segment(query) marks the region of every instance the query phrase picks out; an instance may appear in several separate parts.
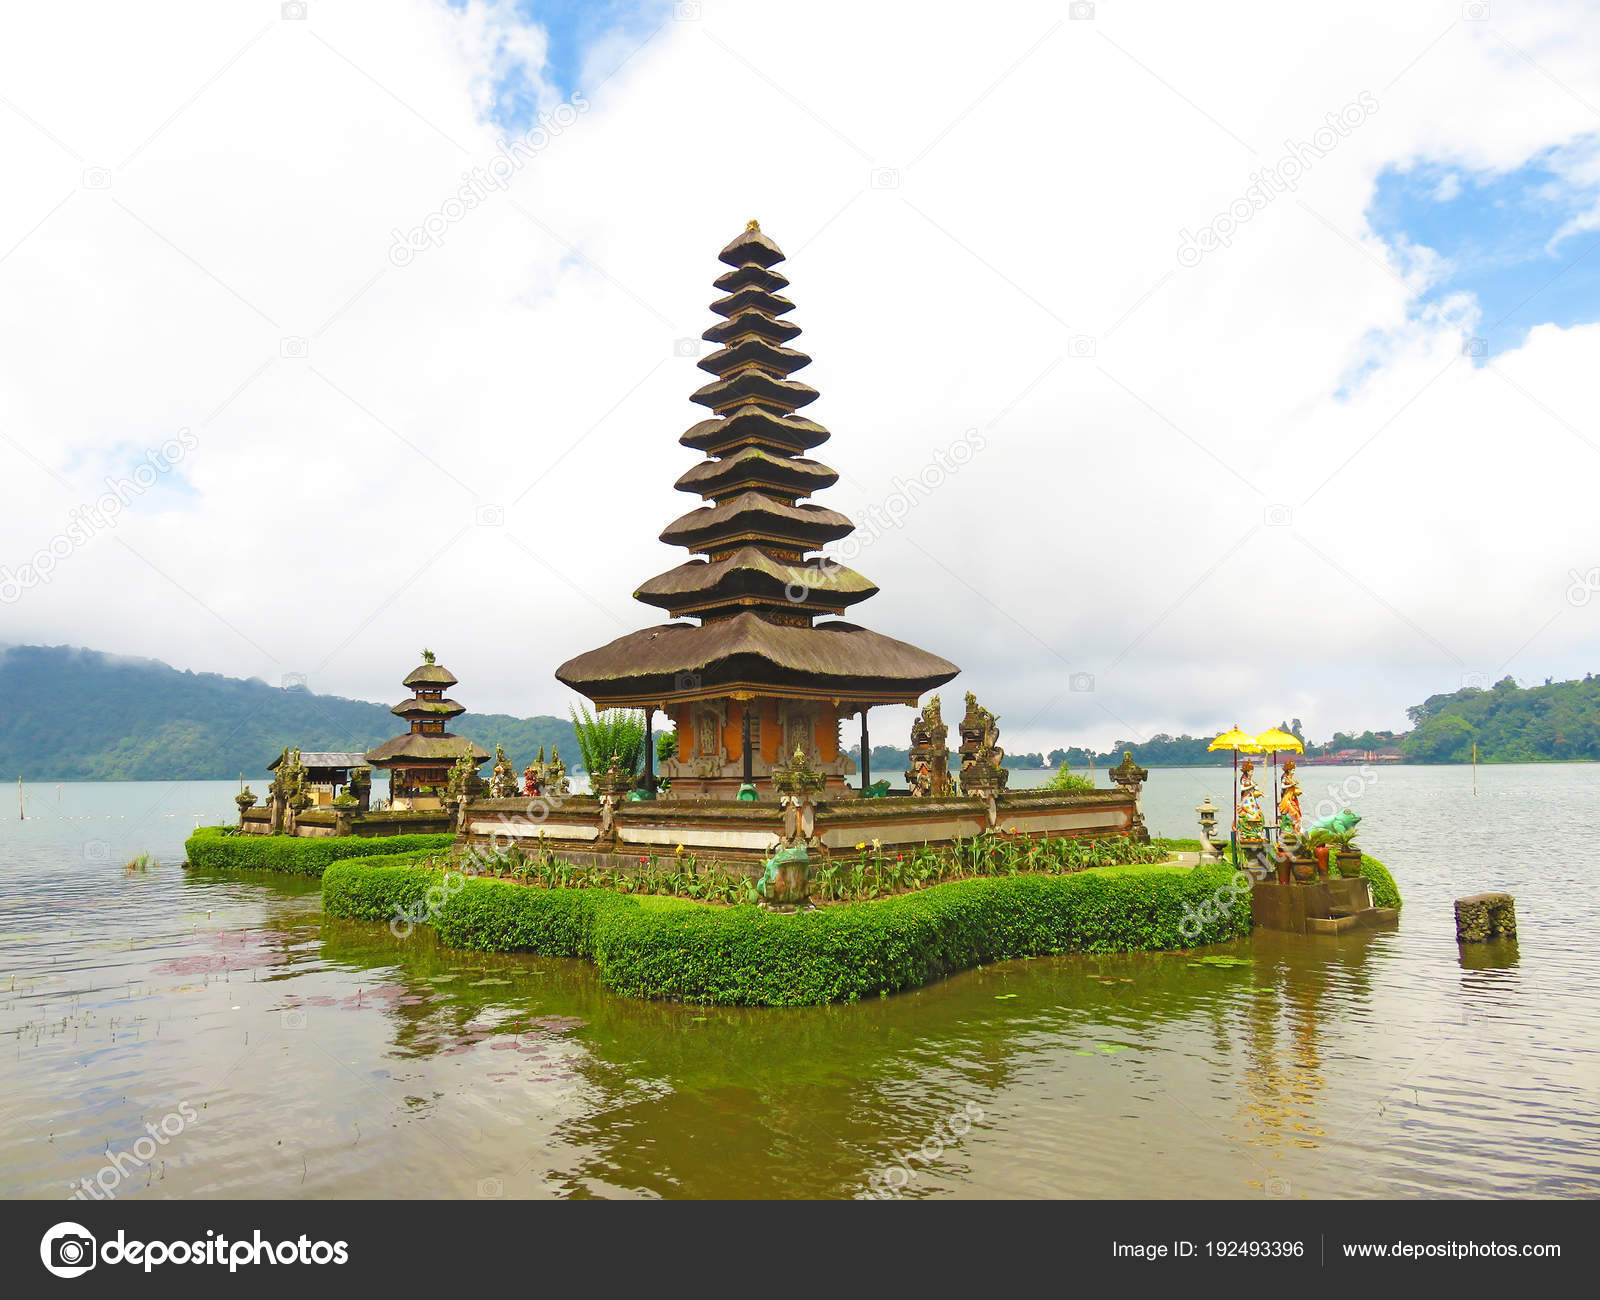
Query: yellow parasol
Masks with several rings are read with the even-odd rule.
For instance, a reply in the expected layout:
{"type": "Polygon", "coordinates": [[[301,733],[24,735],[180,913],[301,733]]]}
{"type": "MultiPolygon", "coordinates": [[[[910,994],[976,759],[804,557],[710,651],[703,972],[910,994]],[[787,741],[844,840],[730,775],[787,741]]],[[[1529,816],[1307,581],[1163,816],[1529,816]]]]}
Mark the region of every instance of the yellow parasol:
{"type": "MultiPolygon", "coordinates": [[[[1304,753],[1302,740],[1292,734],[1277,728],[1272,728],[1254,737],[1255,741],[1262,751],[1271,753],[1272,758],[1274,793],[1273,814],[1275,818],[1280,816],[1279,805],[1281,798],[1277,755],[1281,752],[1304,753]]],[[[1281,824],[1279,828],[1281,840],[1281,824]]]]}
{"type": "Polygon", "coordinates": [[[1261,752],[1290,752],[1303,754],[1304,750],[1303,744],[1298,737],[1277,728],[1273,728],[1260,734],[1253,738],[1261,752]]]}
{"type": "Polygon", "coordinates": [[[1233,728],[1218,735],[1208,746],[1209,751],[1228,750],[1250,753],[1264,752],[1256,737],[1239,729],[1237,725],[1233,728]]]}

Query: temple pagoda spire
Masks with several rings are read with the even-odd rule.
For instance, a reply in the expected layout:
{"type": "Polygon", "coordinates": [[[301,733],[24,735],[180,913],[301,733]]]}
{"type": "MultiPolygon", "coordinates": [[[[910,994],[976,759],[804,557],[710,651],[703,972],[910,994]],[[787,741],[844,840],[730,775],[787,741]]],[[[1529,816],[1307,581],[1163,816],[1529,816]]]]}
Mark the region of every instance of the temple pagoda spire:
{"type": "Polygon", "coordinates": [[[373,767],[390,772],[391,801],[436,800],[438,791],[445,787],[451,766],[465,754],[476,764],[488,759],[488,753],[474,742],[446,731],[449,722],[467,711],[463,705],[443,694],[459,680],[434,658],[432,651],[423,650],[423,662],[408,674],[402,684],[414,694],[393,707],[390,711],[408,723],[408,730],[367,752],[365,758],[373,767]]]}
{"type": "Polygon", "coordinates": [[[627,636],[566,662],[557,678],[601,707],[627,706],[666,709],[677,723],[680,754],[662,765],[675,793],[730,794],[743,782],[766,777],[800,748],[838,791],[855,768],[838,743],[839,720],[880,703],[910,704],[960,671],[942,658],[834,617],[879,590],[866,577],[820,557],[821,548],[855,531],[848,517],[808,499],[838,482],[837,472],[804,454],[830,438],[827,428],[799,412],[819,399],[818,391],[795,377],[812,359],[790,345],[802,331],[791,321],[780,247],[753,221],[718,254],[727,269],[715,279],[714,322],[702,336],[719,347],[697,364],[713,377],[690,396],[711,412],[678,439],[705,457],[674,484],[702,502],[669,524],[659,539],[688,550],[688,560],[640,585],[634,596],[680,620],[627,636]]]}
{"type": "Polygon", "coordinates": [[[851,534],[854,526],[845,516],[804,499],[838,482],[835,470],[801,454],[829,438],[827,429],[796,412],[818,398],[817,390],[789,377],[811,363],[809,355],[784,345],[799,334],[799,327],[782,319],[795,305],[775,292],[789,283],[773,266],[782,259],[781,249],[753,223],[720,252],[720,260],[733,268],[713,282],[725,293],[710,308],[725,319],[702,336],[723,345],[697,364],[716,378],[693,393],[690,400],[710,408],[714,416],[691,427],[679,441],[708,456],[676,481],[677,489],[700,496],[706,503],[669,524],[660,539],[703,555],[644,583],[635,596],[676,616],[696,616],[707,622],[751,611],[773,622],[809,627],[817,616],[836,614],[878,590],[862,575],[835,565],[805,564],[805,555],[851,534]]]}

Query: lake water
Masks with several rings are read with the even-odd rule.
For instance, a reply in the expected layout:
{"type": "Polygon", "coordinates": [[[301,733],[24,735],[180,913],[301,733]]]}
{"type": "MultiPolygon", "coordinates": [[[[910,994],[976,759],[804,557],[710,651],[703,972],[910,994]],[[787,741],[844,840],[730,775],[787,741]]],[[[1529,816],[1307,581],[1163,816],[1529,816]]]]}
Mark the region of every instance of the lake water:
{"type": "MultiPolygon", "coordinates": [[[[853,1196],[876,1177],[914,1196],[1224,1197],[1579,1196],[1600,1193],[1600,912],[1591,862],[1600,809],[1600,765],[1482,767],[1476,797],[1467,768],[1301,769],[1308,810],[1326,795],[1363,813],[1366,848],[1390,865],[1407,900],[1398,930],[1310,940],[1263,933],[1225,948],[1242,965],[1197,965],[1186,953],[1039,959],[969,972],[923,990],[859,1005],[800,1010],[718,1009],[625,1001],[607,994],[585,962],[443,952],[424,928],[400,942],[383,925],[322,920],[315,882],[183,872],[181,841],[196,824],[232,820],[232,782],[29,786],[29,821],[0,820],[0,1192],[13,1197],[65,1197],[86,1177],[120,1197],[853,1196]],[[1457,948],[1451,900],[1489,888],[1517,895],[1521,947],[1457,948]],[[148,849],[160,865],[129,875],[123,864],[148,849]]],[[[1146,817],[1156,834],[1193,835],[1196,803],[1229,800],[1227,771],[1156,770],[1146,790],[1146,817]]]]}

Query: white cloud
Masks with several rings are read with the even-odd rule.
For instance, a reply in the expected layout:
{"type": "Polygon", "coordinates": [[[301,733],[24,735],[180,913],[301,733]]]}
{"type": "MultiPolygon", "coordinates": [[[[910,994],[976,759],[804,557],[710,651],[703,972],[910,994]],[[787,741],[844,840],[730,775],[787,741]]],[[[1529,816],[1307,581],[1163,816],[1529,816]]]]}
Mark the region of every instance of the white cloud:
{"type": "MultiPolygon", "coordinates": [[[[312,1],[308,20],[282,22],[274,5],[37,6],[20,13],[0,59],[0,149],[12,202],[0,214],[0,458],[12,493],[0,527],[0,563],[21,563],[92,489],[96,448],[155,445],[182,426],[200,438],[183,471],[198,495],[164,493],[61,565],[49,585],[4,608],[4,641],[72,642],[238,674],[310,673],[313,689],[387,699],[427,643],[457,672],[469,708],[563,713],[556,663],[653,619],[628,593],[681,556],[652,539],[689,502],[669,489],[692,455],[676,444],[702,376],[673,346],[708,325],[715,251],[753,215],[786,249],[829,461],[845,477],[828,502],[858,516],[970,426],[987,430],[989,448],[857,561],[884,590],[855,617],[964,664],[961,681],[1004,716],[1010,749],[1301,716],[1311,728],[1403,724],[1403,707],[1474,672],[1561,676],[1594,667],[1595,612],[1564,603],[1568,570],[1600,563],[1592,524],[1600,326],[1536,327],[1521,348],[1478,367],[1460,353],[1472,302],[1415,313],[1415,295],[1440,269],[1375,237],[1362,215],[1384,167],[1514,168],[1593,129],[1595,13],[1542,5],[1468,24],[1458,8],[1102,6],[1094,21],[1063,21],[1061,6],[930,7],[705,5],[700,22],[667,21],[642,49],[621,34],[590,51],[582,119],[404,269],[388,262],[391,232],[423,221],[497,145],[485,116],[505,86],[550,107],[543,32],[518,23],[511,5],[312,1]],[[1179,230],[1201,226],[1362,90],[1381,108],[1197,268],[1178,266],[1179,230]],[[504,525],[478,525],[483,506],[505,508],[504,525]],[[85,169],[104,167],[109,187],[84,188],[85,169]]],[[[887,717],[873,739],[903,739],[887,717]]]]}

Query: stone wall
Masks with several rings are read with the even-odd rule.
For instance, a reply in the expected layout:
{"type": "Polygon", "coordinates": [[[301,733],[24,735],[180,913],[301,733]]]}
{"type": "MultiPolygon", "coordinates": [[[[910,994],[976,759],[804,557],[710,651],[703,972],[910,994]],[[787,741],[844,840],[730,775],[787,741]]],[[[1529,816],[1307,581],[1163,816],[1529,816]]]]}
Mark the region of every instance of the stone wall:
{"type": "MultiPolygon", "coordinates": [[[[751,803],[729,800],[620,802],[608,811],[596,797],[570,796],[557,801],[510,799],[469,801],[461,822],[465,842],[488,852],[519,847],[531,853],[542,847],[579,865],[636,866],[640,857],[673,857],[679,845],[703,859],[759,864],[784,835],[784,812],[774,799],[751,803]]],[[[812,846],[823,855],[854,856],[856,844],[876,840],[886,850],[910,850],[925,844],[940,846],[990,830],[1034,838],[1097,838],[1129,835],[1137,816],[1137,797],[1121,789],[1078,794],[1043,791],[1020,792],[991,801],[973,797],[818,800],[813,805],[812,846]]]]}

